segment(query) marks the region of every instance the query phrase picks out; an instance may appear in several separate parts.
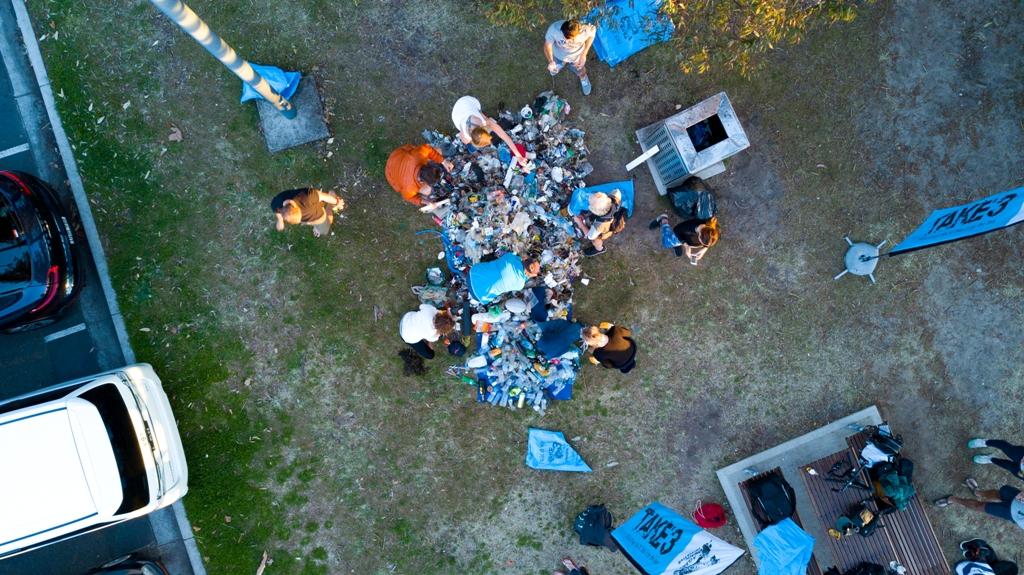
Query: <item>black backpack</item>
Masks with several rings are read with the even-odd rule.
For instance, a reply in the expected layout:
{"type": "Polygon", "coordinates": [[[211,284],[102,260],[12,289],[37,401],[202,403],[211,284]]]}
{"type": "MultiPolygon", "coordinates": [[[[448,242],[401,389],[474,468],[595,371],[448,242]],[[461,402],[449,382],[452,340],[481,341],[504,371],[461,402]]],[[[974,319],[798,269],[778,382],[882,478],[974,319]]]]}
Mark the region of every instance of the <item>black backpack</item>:
{"type": "Polygon", "coordinates": [[[747,490],[750,497],[754,513],[758,520],[764,524],[772,525],[792,516],[795,511],[795,495],[793,489],[781,475],[773,474],[748,484],[747,490]]]}
{"type": "Polygon", "coordinates": [[[589,506],[582,512],[578,514],[574,522],[573,529],[579,536],[580,544],[598,547],[604,546],[617,551],[617,546],[611,536],[611,532],[613,521],[613,516],[603,504],[589,506]]]}

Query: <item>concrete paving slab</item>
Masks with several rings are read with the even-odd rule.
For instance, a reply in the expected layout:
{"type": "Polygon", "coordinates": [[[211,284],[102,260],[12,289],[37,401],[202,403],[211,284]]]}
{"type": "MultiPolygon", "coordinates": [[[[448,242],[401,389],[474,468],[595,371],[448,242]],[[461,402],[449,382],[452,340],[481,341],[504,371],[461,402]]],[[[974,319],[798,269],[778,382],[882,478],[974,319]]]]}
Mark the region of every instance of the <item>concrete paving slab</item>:
{"type": "MultiPolygon", "coordinates": [[[[854,424],[860,426],[877,425],[883,422],[879,409],[874,405],[796,438],[720,469],[717,474],[737,522],[755,562],[760,565],[752,542],[759,530],[739,488],[739,484],[754,475],[779,467],[784,477],[794,489],[797,502],[797,511],[805,531],[817,538],[826,531],[827,526],[820,525],[809,499],[802,475],[802,468],[807,464],[847,448],[846,438],[856,433],[849,427],[854,424]]],[[[825,546],[815,544],[814,554],[823,570],[833,563],[825,546]]]]}
{"type": "Polygon", "coordinates": [[[264,100],[257,100],[257,107],[259,112],[261,125],[269,152],[274,153],[308,143],[328,138],[329,132],[324,116],[322,102],[314,80],[309,77],[303,77],[298,88],[291,101],[297,112],[295,119],[287,119],[271,104],[264,100]]]}

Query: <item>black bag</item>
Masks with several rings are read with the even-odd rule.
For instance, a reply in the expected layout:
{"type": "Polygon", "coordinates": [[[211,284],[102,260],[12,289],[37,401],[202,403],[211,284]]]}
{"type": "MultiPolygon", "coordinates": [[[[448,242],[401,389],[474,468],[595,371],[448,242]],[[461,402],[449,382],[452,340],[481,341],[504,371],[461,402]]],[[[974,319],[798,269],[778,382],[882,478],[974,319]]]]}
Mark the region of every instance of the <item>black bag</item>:
{"type": "Polygon", "coordinates": [[[611,536],[611,531],[613,520],[613,516],[603,504],[589,506],[586,510],[578,514],[574,522],[573,529],[579,536],[580,544],[599,547],[605,546],[614,550],[618,549],[611,536]]]}
{"type": "Polygon", "coordinates": [[[868,441],[876,446],[882,452],[890,456],[895,456],[901,451],[903,444],[902,436],[895,435],[888,431],[888,426],[883,423],[884,430],[881,428],[875,431],[871,436],[868,441]]]}
{"type": "Polygon", "coordinates": [[[773,474],[749,484],[747,488],[755,515],[762,523],[772,525],[792,516],[795,511],[795,495],[793,489],[781,475],[773,474]]]}
{"type": "Polygon", "coordinates": [[[862,562],[860,564],[845,573],[844,575],[886,575],[886,569],[880,565],[874,563],[862,562]]]}
{"type": "Polygon", "coordinates": [[[697,219],[705,222],[717,214],[717,202],[714,194],[703,181],[695,177],[691,177],[679,185],[668,190],[668,194],[672,203],[674,211],[683,219],[697,219]]]}
{"type": "Polygon", "coordinates": [[[1011,561],[1005,560],[1000,560],[989,563],[996,575],[1018,575],[1019,570],[1017,564],[1011,561]]]}

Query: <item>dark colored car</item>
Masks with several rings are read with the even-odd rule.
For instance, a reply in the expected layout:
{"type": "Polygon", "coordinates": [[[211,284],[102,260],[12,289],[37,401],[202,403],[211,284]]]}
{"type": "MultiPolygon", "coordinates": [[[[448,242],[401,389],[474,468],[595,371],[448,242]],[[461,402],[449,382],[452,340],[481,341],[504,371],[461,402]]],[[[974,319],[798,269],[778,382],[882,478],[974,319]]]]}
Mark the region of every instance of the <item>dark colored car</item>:
{"type": "Polygon", "coordinates": [[[82,284],[82,274],[78,254],[79,243],[66,211],[54,191],[49,185],[35,177],[21,172],[0,171],[0,330],[7,332],[23,331],[52,323],[60,312],[75,298],[82,284]]]}

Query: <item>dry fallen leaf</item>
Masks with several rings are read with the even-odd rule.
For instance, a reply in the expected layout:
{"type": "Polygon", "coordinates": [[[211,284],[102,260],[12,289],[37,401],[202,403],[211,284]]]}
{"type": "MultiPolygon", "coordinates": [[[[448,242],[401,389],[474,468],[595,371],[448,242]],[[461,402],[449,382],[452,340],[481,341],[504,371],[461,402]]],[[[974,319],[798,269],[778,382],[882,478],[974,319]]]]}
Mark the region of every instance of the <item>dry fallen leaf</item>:
{"type": "Polygon", "coordinates": [[[225,515],[224,518],[225,523],[231,523],[232,519],[233,518],[229,515],[225,515]]]}
{"type": "Polygon", "coordinates": [[[256,571],[256,575],[263,575],[264,571],[266,568],[268,560],[268,554],[265,550],[262,555],[261,561],[256,571]]]}
{"type": "Polygon", "coordinates": [[[168,137],[168,140],[174,142],[180,142],[184,139],[181,131],[177,126],[171,125],[171,132],[168,137]]]}

